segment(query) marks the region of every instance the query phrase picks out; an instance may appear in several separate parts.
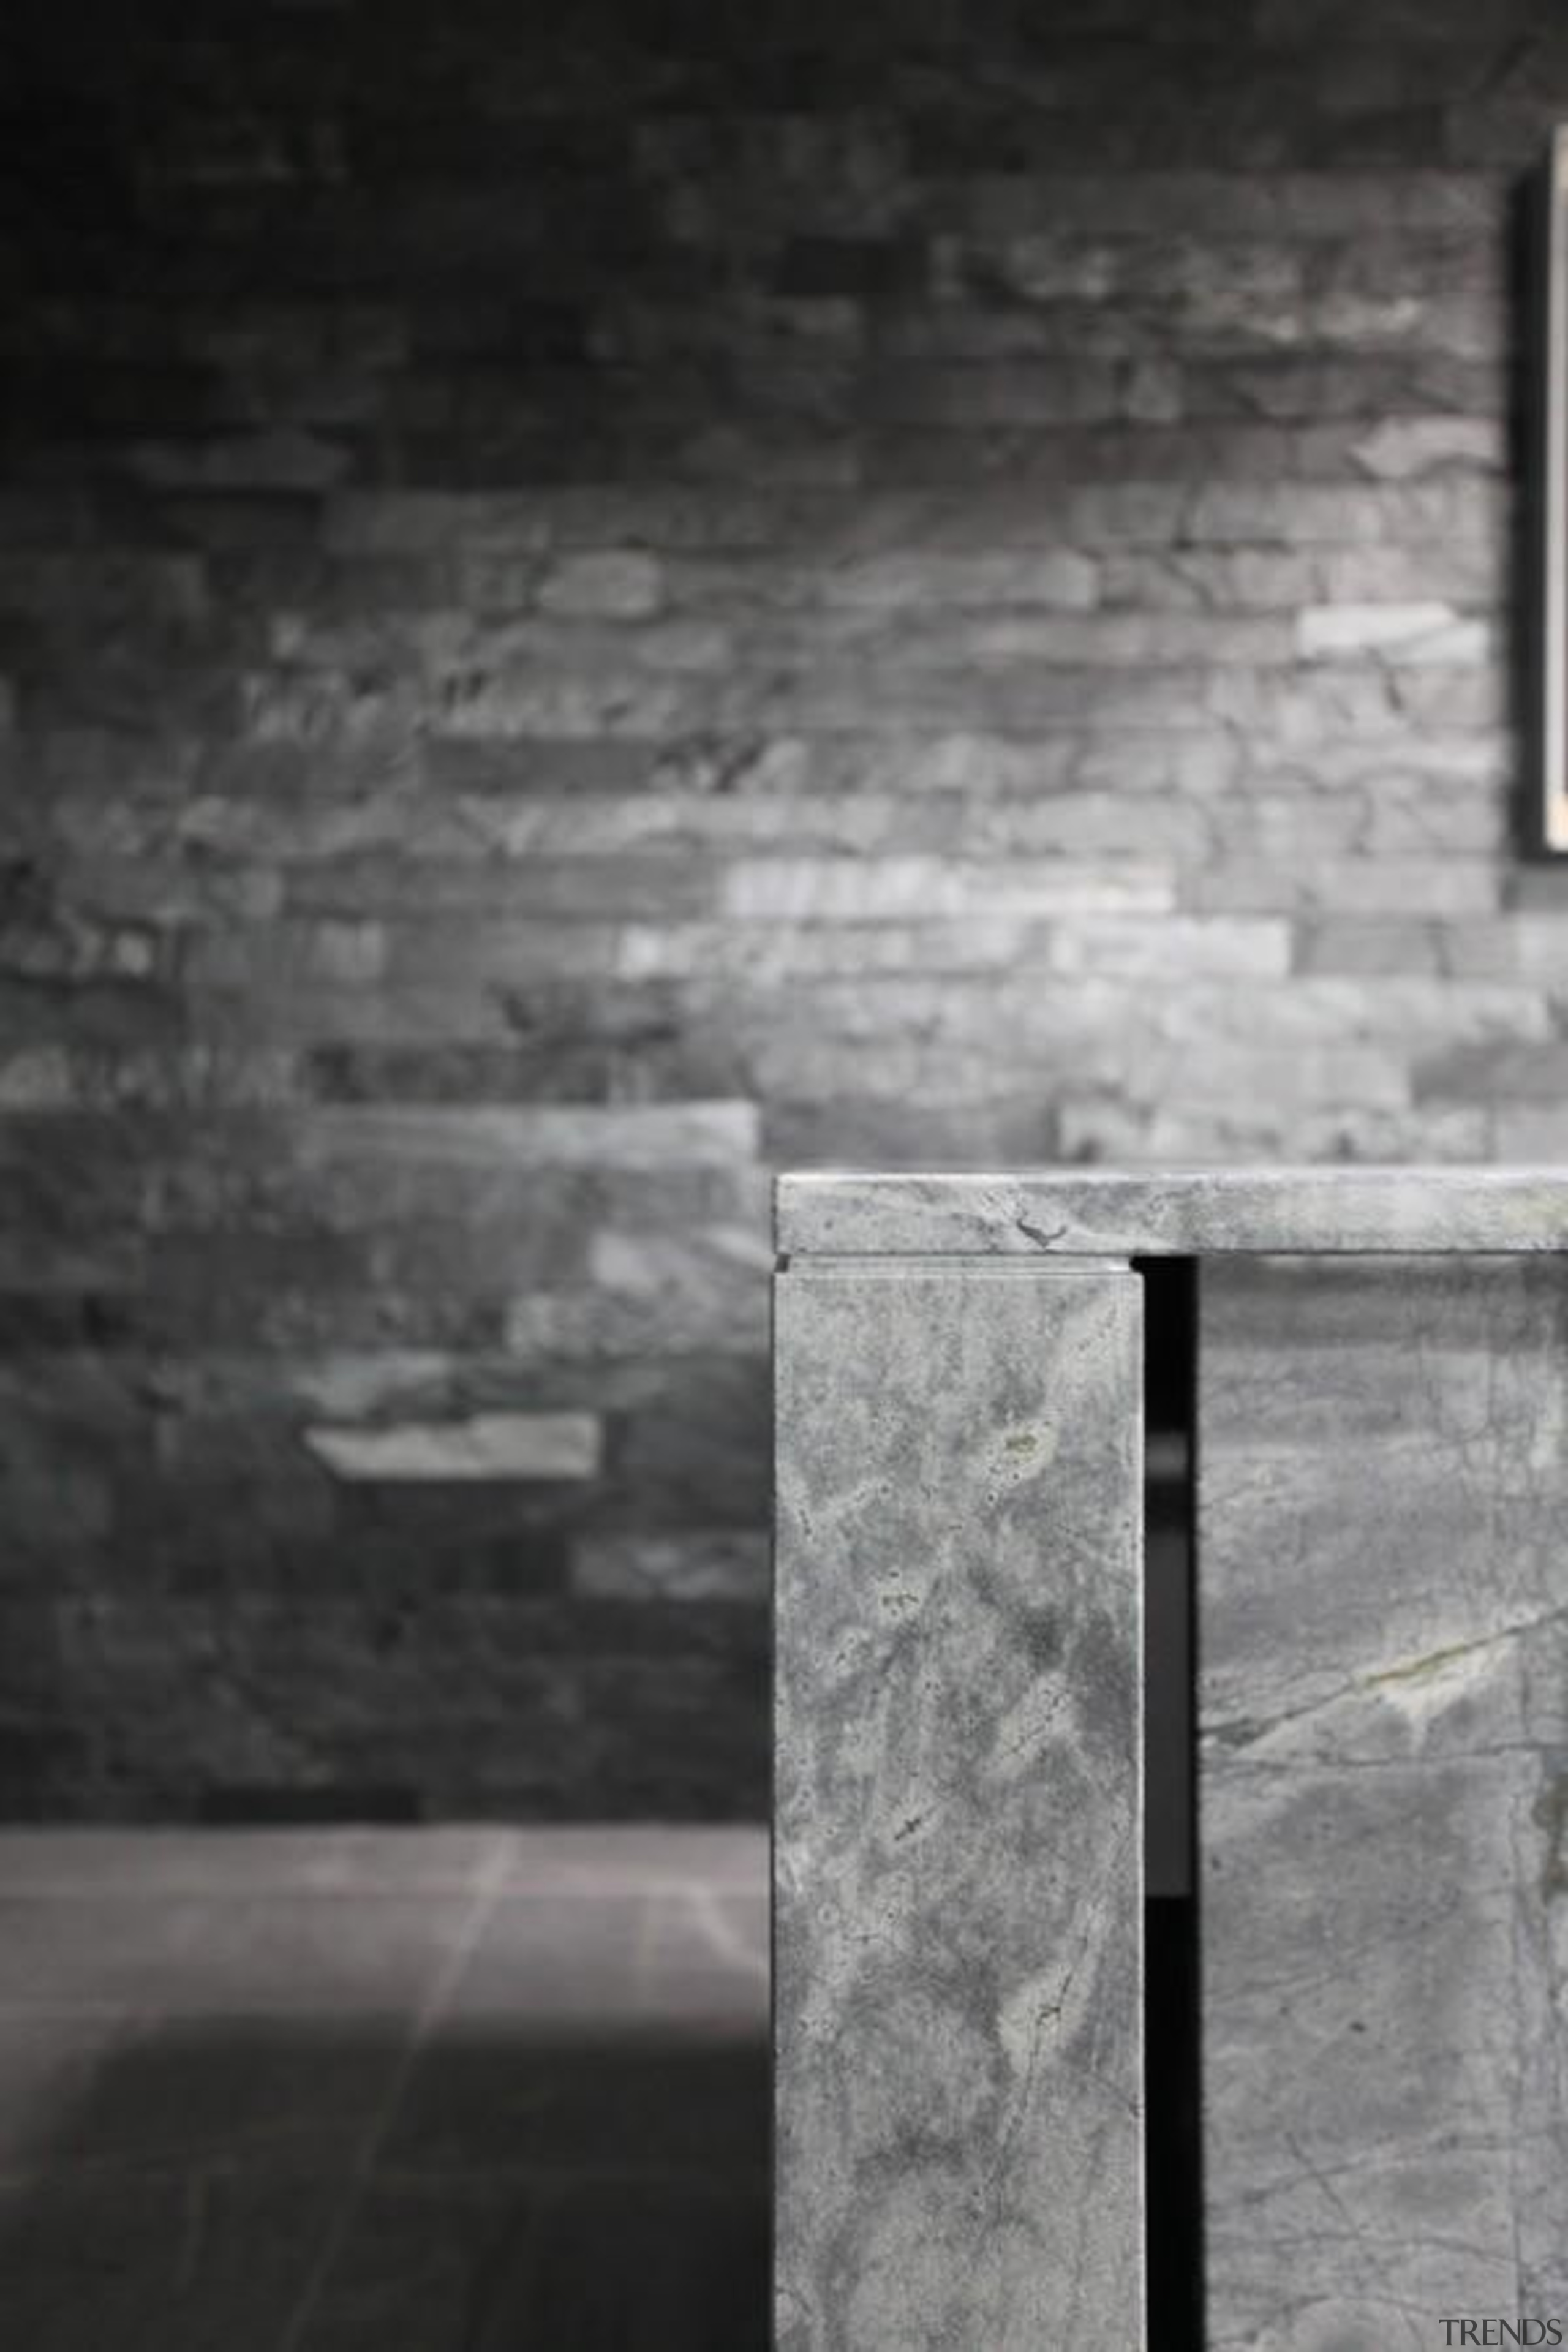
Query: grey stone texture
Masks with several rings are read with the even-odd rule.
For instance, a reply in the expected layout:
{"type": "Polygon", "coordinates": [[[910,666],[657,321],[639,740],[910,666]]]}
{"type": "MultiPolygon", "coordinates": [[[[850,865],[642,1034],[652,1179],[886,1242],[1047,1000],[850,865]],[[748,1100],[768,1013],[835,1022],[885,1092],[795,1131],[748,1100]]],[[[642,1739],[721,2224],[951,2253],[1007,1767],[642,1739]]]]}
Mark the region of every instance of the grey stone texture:
{"type": "Polygon", "coordinates": [[[1085,2338],[1136,2352],[1144,2343],[1142,2109],[1142,1291],[1129,1269],[812,1265],[778,1277],[774,1913],[776,2336],[779,2352],[872,2352],[913,2345],[1014,2352],[1085,2338]]]}
{"type": "Polygon", "coordinates": [[[791,1173],[777,1183],[775,1232],[784,1259],[952,1256],[988,1258],[1194,1256],[1319,1252],[1330,1255],[1561,1254],[1568,1250],[1568,1169],[1423,1167],[1165,1171],[1088,1170],[964,1175],[791,1173]]]}
{"type": "MultiPolygon", "coordinates": [[[[1015,1672],[1048,1707],[1086,1661],[1075,1649],[1034,1654],[1024,1623],[998,1644],[988,1617],[996,1588],[1052,1594],[1064,1546],[1080,1593],[1100,1593],[1122,1570],[1142,1458],[1138,1350],[1115,1387],[1075,1301],[1110,1298],[1131,1278],[1111,1257],[1197,1260],[1194,1423],[1204,2341],[1216,2352],[1369,2352],[1425,2339],[1445,2315],[1550,2318],[1568,2295],[1560,2201],[1568,2162],[1568,1951],[1563,1916],[1568,1668],[1562,1529],[1568,1521],[1568,1174],[1499,1168],[786,1178],[780,1190],[777,1843],[780,2277],[802,2347],[1011,2340],[976,2300],[990,2278],[973,2243],[1002,2129],[972,2088],[996,2080],[982,2042],[963,2069],[966,2104],[948,2090],[956,2032],[925,1979],[952,1932],[930,1916],[955,1886],[992,1951],[1020,1903],[1059,1953],[1073,1937],[1037,1901],[1033,1873],[1086,1835],[1121,1783],[1109,1762],[1016,1842],[1013,1804],[975,1796],[973,1769],[1009,1738],[1015,1672]],[[1062,1418],[1020,1528],[1005,1461],[1032,1425],[1017,1405],[1031,1385],[1062,1418]],[[889,2258],[909,2180],[942,2190],[889,2258]],[[944,1840],[912,1867],[901,1846],[906,1815],[944,1840]],[[942,1680],[958,1654],[970,1665],[956,1702],[942,1680]]],[[[1076,2342],[1077,2250],[1042,2238],[1033,2246],[1031,2343],[1076,2342]]],[[[1101,1931],[1135,1949],[1134,1921],[1102,1910],[1101,1931]]],[[[1005,1986],[983,2013],[1005,2021],[1005,1986]]]]}
{"type": "Polygon", "coordinates": [[[223,10],[202,30],[64,0],[17,11],[0,103],[17,254],[0,321],[8,422],[0,463],[0,1811],[191,1811],[237,1769],[213,1723],[252,1727],[250,1780],[362,1788],[367,1758],[416,1803],[749,1811],[765,1802],[764,1724],[725,1700],[689,1722],[679,1694],[750,1686],[764,1627],[754,1578],[710,1571],[765,1520],[764,1273],[768,1165],[1559,1159],[1568,1149],[1561,1053],[1568,897],[1515,889],[1518,324],[1509,302],[1512,189],[1568,96],[1568,60],[1548,0],[1268,0],[679,8],[316,7],[223,10]],[[362,1462],[392,1461],[384,1429],[447,1428],[433,1472],[488,1413],[591,1415],[601,1432],[595,1477],[332,1481],[308,1432],[347,1424],[362,1462]],[[361,1662],[287,1726],[262,1626],[323,1584],[361,1662]],[[502,1717],[542,1583],[563,1706],[458,1762],[448,1716],[502,1717]],[[140,1726],[149,1624],[171,1629],[164,1721],[140,1726]],[[379,1611],[411,1606],[390,1717],[379,1611]],[[460,1626],[480,1591],[510,1630],[460,1626]],[[352,1360],[356,1405],[317,1401],[352,1360]],[[222,1659],[226,1714],[194,1665],[222,1659]]]}
{"type": "Polygon", "coordinates": [[[1563,1841],[1568,1720],[1563,1533],[1568,1512],[1564,1260],[1227,1261],[1201,1269],[1198,1547],[1206,2341],[1219,2352],[1366,2352],[1424,2340],[1440,2314],[1552,2317],[1568,2298],[1561,2221],[1568,2135],[1562,2089],[1568,2055],[1563,1841]]]}

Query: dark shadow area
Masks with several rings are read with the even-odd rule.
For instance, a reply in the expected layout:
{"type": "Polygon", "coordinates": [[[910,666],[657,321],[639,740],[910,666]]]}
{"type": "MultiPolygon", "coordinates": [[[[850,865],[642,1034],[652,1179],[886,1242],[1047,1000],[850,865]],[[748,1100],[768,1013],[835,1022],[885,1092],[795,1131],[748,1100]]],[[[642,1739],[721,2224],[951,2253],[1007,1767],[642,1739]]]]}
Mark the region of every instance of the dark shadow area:
{"type": "Polygon", "coordinates": [[[1190,1259],[1141,1261],[1145,1308],[1145,2057],[1147,2228],[1150,2352],[1200,2352],[1204,2341],[1200,2064],[1201,1990],[1195,1866],[1194,1475],[1196,1359],[1196,1265],[1190,1259]]]}
{"type": "Polygon", "coordinates": [[[1198,2065],[1200,1999],[1196,1906],[1194,1898],[1150,1897],[1145,1911],[1147,2073],[1146,2079],[1150,2352],[1203,2352],[1201,2116],[1198,2065]]]}
{"type": "Polygon", "coordinates": [[[94,2016],[26,2020],[26,2051],[5,2019],[7,2083],[0,2261],[4,2341],[37,2352],[764,2352],[768,2328],[768,2053],[763,2037],[627,2029],[532,2039],[495,2025],[448,2028],[412,2044],[397,2024],[278,2018],[132,2031],[94,2016]]]}

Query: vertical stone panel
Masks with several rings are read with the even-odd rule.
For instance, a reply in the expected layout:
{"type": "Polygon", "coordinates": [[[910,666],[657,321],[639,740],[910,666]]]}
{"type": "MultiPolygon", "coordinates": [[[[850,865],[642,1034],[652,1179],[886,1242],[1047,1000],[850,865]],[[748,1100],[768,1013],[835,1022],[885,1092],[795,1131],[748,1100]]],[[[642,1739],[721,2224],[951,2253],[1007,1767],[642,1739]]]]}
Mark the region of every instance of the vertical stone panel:
{"type": "Polygon", "coordinates": [[[1438,2342],[1444,2315],[1561,2316],[1568,2298],[1561,2188],[1568,2174],[1568,2043],[1562,2002],[1568,1952],[1562,1840],[1568,1789],[1568,1275],[1561,1258],[1230,1262],[1203,1267],[1200,1316],[1200,1763],[1208,2342],[1214,2352],[1368,2352],[1438,2342]]]}
{"type": "Polygon", "coordinates": [[[910,2352],[915,2346],[1011,2352],[1089,2342],[1125,2352],[1142,2347],[1141,1778],[1141,1286],[1128,1271],[899,1265],[791,1270],[777,1284],[776,2005],[778,2352],[910,2352]]]}

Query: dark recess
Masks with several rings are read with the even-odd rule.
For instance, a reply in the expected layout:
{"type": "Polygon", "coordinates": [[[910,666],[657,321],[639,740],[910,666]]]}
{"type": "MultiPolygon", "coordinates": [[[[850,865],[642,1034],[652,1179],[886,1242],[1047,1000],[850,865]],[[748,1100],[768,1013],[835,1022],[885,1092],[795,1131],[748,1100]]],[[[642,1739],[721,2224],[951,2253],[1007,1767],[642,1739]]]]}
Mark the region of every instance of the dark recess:
{"type": "Polygon", "coordinates": [[[1204,2342],[1198,1909],[1194,1857],[1194,1461],[1196,1364],[1196,1266],[1190,1259],[1165,1259],[1141,1264],[1145,1286],[1146,1586],[1145,1745],[1149,1802],[1146,1823],[1145,2040],[1147,2229],[1150,2352],[1200,2352],[1204,2342]]]}

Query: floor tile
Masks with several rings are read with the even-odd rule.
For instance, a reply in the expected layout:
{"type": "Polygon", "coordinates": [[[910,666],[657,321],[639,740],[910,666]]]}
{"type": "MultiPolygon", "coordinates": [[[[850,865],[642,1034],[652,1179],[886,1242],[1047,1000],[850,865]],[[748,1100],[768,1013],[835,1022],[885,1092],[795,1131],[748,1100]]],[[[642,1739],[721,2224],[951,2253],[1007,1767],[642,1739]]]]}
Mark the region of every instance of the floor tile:
{"type": "Polygon", "coordinates": [[[764,2022],[767,2012],[765,1979],[745,1943],[742,1922],[680,1890],[655,1895],[607,1894],[599,1898],[536,1896],[500,1898],[490,1908],[449,1994],[449,2014],[468,2020],[527,2016],[537,2032],[605,2026],[626,2031],[685,2021],[696,2031],[710,2022],[732,2031],[764,2022]]]}
{"type": "Polygon", "coordinates": [[[687,1883],[744,1889],[764,1886],[768,1869],[768,1834],[765,1828],[747,1824],[649,1829],[636,1827],[574,1827],[518,1830],[509,1850],[508,1885],[514,1894],[577,1893],[594,1895],[667,1892],[687,1883]]]}
{"type": "Polygon", "coordinates": [[[331,2206],[331,2185],[261,2179],[216,2168],[173,2179],[124,2175],[111,2182],[10,2184],[0,2190],[0,2300],[5,2342],[24,2352],[273,2352],[319,2246],[331,2206]]]}
{"type": "Polygon", "coordinates": [[[652,2037],[607,2043],[563,2036],[531,2042],[521,2026],[515,2037],[454,2033],[435,2038],[419,2053],[382,2150],[384,2165],[398,2171],[505,2175],[522,2168],[541,2172],[616,2171],[726,2177],[738,2170],[761,2177],[768,2160],[770,2077],[766,2041],[652,2037]]]}
{"type": "Polygon", "coordinates": [[[465,2019],[529,2020],[531,2031],[546,2034],[562,2028],[580,2029],[609,2021],[626,2027],[641,2013],[639,1982],[656,1902],[646,1895],[615,1892],[595,1898],[554,1895],[500,1897],[489,1907],[448,1990],[447,2013],[465,2019]]]}
{"type": "Polygon", "coordinates": [[[10,1830],[0,1833],[0,1896],[77,1895],[99,1901],[116,1895],[212,1899],[221,1895],[372,1892],[458,1894],[472,1887],[483,1873],[503,1867],[516,1833],[500,1825],[477,1827],[202,1830],[10,1830]]]}
{"type": "Polygon", "coordinates": [[[347,2166],[379,2115],[408,2049],[407,2030],[345,2018],[335,2024],[268,2018],[153,2020],[111,2015],[18,2015],[0,2016],[0,2164],[7,2168],[185,2169],[205,2161],[310,2169],[347,2166]]]}
{"type": "Polygon", "coordinates": [[[651,2184],[595,2185],[554,2195],[457,2197],[429,2189],[387,2188],[370,2191],[334,2266],[299,2352],[763,2352],[767,2340],[767,2213],[765,2199],[752,2192],[651,2184]]]}
{"type": "Polygon", "coordinates": [[[755,1831],[383,1831],[0,1833],[0,2347],[35,2352],[762,2352],[766,2342],[769,2116],[765,1843],[755,1831]]]}
{"type": "Polygon", "coordinates": [[[768,1978],[765,1906],[750,1899],[696,1889],[651,1906],[639,1949],[638,1999],[643,2009],[665,2020],[685,2021],[693,2029],[766,2032],[768,2014],[768,1978]]]}
{"type": "Polygon", "coordinates": [[[464,1906],[377,1893],[302,1896],[142,1899],[116,1894],[98,1902],[75,1897],[49,1903],[32,1897],[0,1898],[0,2012],[8,2007],[99,2004],[180,2012],[347,2011],[369,2016],[406,2013],[420,2002],[460,1932],[464,1906]]]}
{"type": "MultiPolygon", "coordinates": [[[[429,2182],[371,2187],[357,2202],[350,2225],[291,2352],[476,2352],[479,2306],[535,2224],[542,2192],[525,2188],[461,2189],[429,2182]]],[[[535,2342],[541,2340],[520,2332],[515,2352],[535,2342]]]]}
{"type": "Polygon", "coordinates": [[[109,2011],[85,2015],[79,2012],[0,2017],[0,2176],[45,2171],[73,2154],[80,2119],[92,2113],[97,2085],[118,2066],[125,2052],[134,2047],[142,2024],[136,2016],[109,2011]]]}

